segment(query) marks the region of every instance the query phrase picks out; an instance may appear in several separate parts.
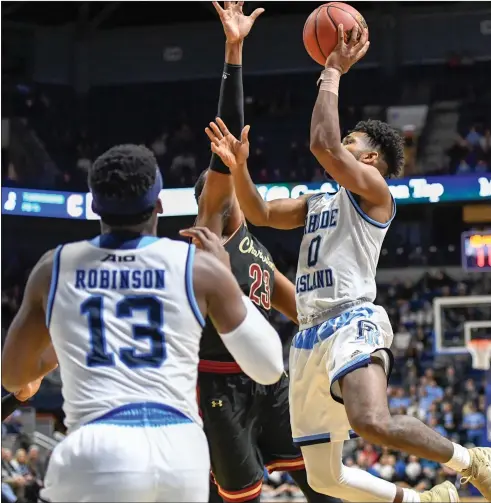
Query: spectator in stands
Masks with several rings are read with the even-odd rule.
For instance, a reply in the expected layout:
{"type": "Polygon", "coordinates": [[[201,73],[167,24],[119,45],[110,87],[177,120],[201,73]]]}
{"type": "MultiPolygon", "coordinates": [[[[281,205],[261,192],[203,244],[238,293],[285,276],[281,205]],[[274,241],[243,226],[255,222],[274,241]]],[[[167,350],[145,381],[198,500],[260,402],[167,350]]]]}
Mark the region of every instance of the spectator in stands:
{"type": "Polygon", "coordinates": [[[44,480],[45,470],[45,465],[40,458],[39,448],[33,444],[28,451],[28,463],[30,472],[36,479],[40,480],[44,480]]]}
{"type": "Polygon", "coordinates": [[[418,458],[415,456],[409,456],[407,464],[405,466],[404,474],[404,478],[405,482],[407,482],[410,487],[415,487],[420,481],[422,477],[423,473],[423,469],[418,458]]]}
{"type": "Polygon", "coordinates": [[[1,493],[2,501],[6,501],[9,503],[14,503],[17,501],[17,497],[14,491],[10,485],[6,482],[3,482],[3,470],[2,472],[2,476],[1,493]]]}
{"type": "Polygon", "coordinates": [[[20,472],[16,470],[12,463],[12,454],[10,449],[4,448],[1,449],[2,459],[2,497],[5,491],[7,499],[11,498],[11,493],[14,492],[17,497],[22,497],[24,493],[24,489],[26,485],[26,481],[20,472]],[[9,491],[7,487],[10,487],[11,491],[9,491]]]}
{"type": "Polygon", "coordinates": [[[488,158],[491,154],[491,129],[487,128],[484,133],[484,134],[480,139],[479,145],[486,158],[488,158]]]}
{"type": "Polygon", "coordinates": [[[464,175],[469,173],[471,172],[471,168],[465,157],[462,157],[457,165],[456,174],[460,175],[464,175]]]}
{"type": "Polygon", "coordinates": [[[453,410],[451,402],[444,402],[442,405],[442,414],[443,426],[449,433],[453,433],[456,429],[456,425],[455,423],[453,410]]]}
{"type": "Polygon", "coordinates": [[[164,131],[159,134],[151,144],[151,148],[154,153],[159,164],[161,164],[167,153],[167,145],[168,133],[164,131]]]}
{"type": "Polygon", "coordinates": [[[297,498],[303,496],[288,472],[274,472],[270,474],[265,470],[264,476],[263,489],[261,501],[273,501],[279,498],[297,498]]]}
{"type": "Polygon", "coordinates": [[[4,423],[3,423],[6,427],[6,434],[15,434],[17,435],[21,433],[23,424],[22,423],[22,413],[18,410],[17,410],[5,419],[4,423]]]}
{"type": "Polygon", "coordinates": [[[479,146],[482,136],[477,130],[476,126],[474,124],[470,129],[468,133],[465,138],[466,142],[471,146],[479,146]]]}
{"type": "Polygon", "coordinates": [[[476,406],[472,401],[467,403],[466,411],[463,416],[463,421],[462,426],[465,431],[466,429],[467,439],[468,441],[476,445],[480,445],[483,439],[485,424],[485,417],[483,413],[477,410],[476,406]]]}
{"type": "Polygon", "coordinates": [[[434,401],[442,399],[444,394],[443,389],[439,386],[437,384],[434,378],[431,378],[428,383],[426,387],[427,395],[429,397],[434,401]]]}
{"type": "Polygon", "coordinates": [[[448,438],[448,433],[444,427],[443,425],[439,424],[439,421],[437,417],[433,416],[429,418],[428,425],[429,426],[435,431],[441,435],[448,438]]]}
{"type": "Polygon", "coordinates": [[[410,406],[411,402],[410,397],[406,396],[405,392],[403,388],[397,388],[393,394],[393,397],[390,399],[389,404],[391,409],[401,408],[402,407],[406,409],[410,406]]]}
{"type": "Polygon", "coordinates": [[[21,475],[25,476],[29,476],[30,470],[28,464],[27,454],[25,449],[19,449],[16,451],[15,458],[10,462],[14,467],[21,475]]]}

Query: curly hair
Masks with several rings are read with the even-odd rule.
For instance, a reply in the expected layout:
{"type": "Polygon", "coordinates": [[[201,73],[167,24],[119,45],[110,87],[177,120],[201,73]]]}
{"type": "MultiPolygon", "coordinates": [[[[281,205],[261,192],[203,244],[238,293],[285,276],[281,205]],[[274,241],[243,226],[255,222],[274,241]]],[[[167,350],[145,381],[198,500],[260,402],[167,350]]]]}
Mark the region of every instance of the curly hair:
{"type": "MultiPolygon", "coordinates": [[[[153,153],[143,145],[124,144],[112,147],[97,158],[89,170],[88,175],[88,184],[92,192],[114,200],[124,205],[126,200],[142,196],[155,184],[157,162],[153,153]]],[[[100,214],[102,221],[109,225],[135,225],[147,221],[153,213],[154,207],[136,215],[116,215],[100,214]]]]}
{"type": "Polygon", "coordinates": [[[386,123],[378,120],[369,120],[358,122],[353,131],[364,133],[369,139],[370,145],[379,150],[387,164],[387,178],[396,178],[402,175],[405,163],[404,154],[404,140],[398,132],[386,123]]]}

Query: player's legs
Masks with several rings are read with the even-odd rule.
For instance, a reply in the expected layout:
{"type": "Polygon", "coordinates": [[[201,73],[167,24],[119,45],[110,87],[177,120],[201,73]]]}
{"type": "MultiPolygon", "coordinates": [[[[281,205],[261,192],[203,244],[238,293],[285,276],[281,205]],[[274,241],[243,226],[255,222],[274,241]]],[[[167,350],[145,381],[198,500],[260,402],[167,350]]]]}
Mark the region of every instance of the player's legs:
{"type": "Polygon", "coordinates": [[[378,478],[358,468],[346,467],[342,462],[343,441],[306,446],[302,447],[308,475],[309,484],[319,492],[335,496],[343,500],[356,503],[361,502],[414,503],[435,501],[444,502],[458,502],[458,493],[452,484],[446,483],[436,487],[430,492],[419,494],[412,490],[402,489],[394,484],[378,478]]]}
{"type": "MultiPolygon", "coordinates": [[[[225,501],[235,502],[239,500],[245,502],[258,502],[262,488],[263,470],[263,462],[257,446],[257,437],[259,425],[259,410],[261,405],[255,398],[257,384],[244,374],[216,374],[200,373],[198,381],[199,385],[199,401],[206,436],[209,443],[212,469],[218,494],[225,501]]],[[[211,492],[213,498],[214,487],[211,492]]]]}
{"type": "Polygon", "coordinates": [[[391,448],[401,450],[409,454],[441,463],[460,473],[475,485],[486,498],[491,499],[491,449],[478,448],[470,451],[463,446],[453,443],[430,428],[416,418],[401,415],[391,416],[389,409],[386,390],[387,384],[385,370],[376,363],[349,373],[340,379],[340,386],[348,418],[354,430],[365,439],[375,444],[387,446],[391,448]]]}
{"type": "Polygon", "coordinates": [[[300,448],[295,446],[292,439],[288,396],[289,392],[289,379],[285,375],[275,384],[264,388],[267,394],[261,414],[261,434],[258,440],[258,445],[267,469],[271,471],[288,471],[305,496],[309,503],[332,503],[338,500],[324,494],[318,493],[309,485],[302,455],[300,448]]]}
{"type": "Polygon", "coordinates": [[[366,440],[377,445],[384,445],[393,449],[402,450],[407,453],[441,463],[447,463],[451,458],[454,450],[452,442],[437,433],[416,418],[408,416],[391,416],[387,399],[387,377],[383,368],[378,364],[372,364],[365,367],[357,369],[340,379],[341,390],[348,418],[353,429],[366,440]]]}
{"type": "MultiPolygon", "coordinates": [[[[291,385],[290,396],[293,435],[297,445],[301,445],[310,485],[319,492],[351,501],[365,501],[408,502],[430,501],[436,495],[438,501],[452,501],[456,494],[455,488],[450,484],[435,488],[429,493],[420,495],[414,491],[398,489],[394,485],[367,474],[343,467],[341,460],[342,441],[351,437],[351,426],[338,382],[344,377],[368,365],[373,353],[378,353],[378,360],[385,365],[385,371],[390,372],[390,355],[383,348],[390,348],[391,336],[388,332],[381,333],[375,322],[384,320],[378,313],[375,306],[366,306],[344,314],[319,326],[300,333],[295,338],[290,356],[291,385]]],[[[386,398],[386,376],[383,371],[384,383],[382,394],[386,398]]],[[[386,313],[385,324],[389,325],[386,313]]]]}

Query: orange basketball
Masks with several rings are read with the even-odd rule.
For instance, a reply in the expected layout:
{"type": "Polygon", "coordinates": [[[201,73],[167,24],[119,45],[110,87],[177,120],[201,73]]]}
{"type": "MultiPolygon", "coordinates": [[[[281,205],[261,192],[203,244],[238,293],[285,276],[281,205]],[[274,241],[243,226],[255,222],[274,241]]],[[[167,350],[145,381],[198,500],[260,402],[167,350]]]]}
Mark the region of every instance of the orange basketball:
{"type": "Polygon", "coordinates": [[[303,33],[303,39],[304,45],[309,55],[320,65],[324,66],[328,56],[337,45],[337,28],[339,24],[343,24],[345,35],[348,39],[355,24],[358,23],[360,27],[367,29],[367,25],[362,15],[355,9],[346,3],[338,2],[330,2],[320,6],[312,12],[305,22],[303,33]]]}

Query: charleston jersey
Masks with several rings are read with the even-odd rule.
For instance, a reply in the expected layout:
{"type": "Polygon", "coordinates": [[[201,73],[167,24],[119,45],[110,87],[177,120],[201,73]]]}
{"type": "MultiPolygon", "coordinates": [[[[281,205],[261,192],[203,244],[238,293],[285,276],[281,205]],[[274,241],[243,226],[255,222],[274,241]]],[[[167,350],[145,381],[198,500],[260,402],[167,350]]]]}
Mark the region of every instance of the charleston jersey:
{"type": "Polygon", "coordinates": [[[393,214],[389,222],[383,224],[375,221],[366,215],[359,205],[355,196],[343,187],[335,194],[316,194],[308,199],[308,209],[303,237],[299,256],[296,280],[296,300],[301,330],[319,324],[347,309],[364,302],[374,302],[376,295],[376,270],[383,241],[395,213],[395,202],[393,202],[393,214]]]}
{"type": "Polygon", "coordinates": [[[51,287],[47,308],[47,323],[60,366],[66,423],[70,430],[101,416],[113,409],[130,403],[151,402],[162,403],[178,410],[201,425],[196,399],[196,387],[199,345],[204,321],[194,296],[192,275],[195,247],[184,242],[147,236],[105,234],[92,240],[73,243],[58,247],[55,254],[51,287]]]}
{"type": "MultiPolygon", "coordinates": [[[[264,316],[268,319],[271,309],[271,298],[274,287],[274,265],[272,257],[266,248],[249,231],[246,225],[242,224],[224,245],[230,256],[231,268],[233,275],[237,280],[244,294],[249,297],[264,316]]],[[[207,318],[201,342],[200,358],[204,360],[231,362],[235,360],[225,347],[221,339],[210,320],[207,318]]]]}

